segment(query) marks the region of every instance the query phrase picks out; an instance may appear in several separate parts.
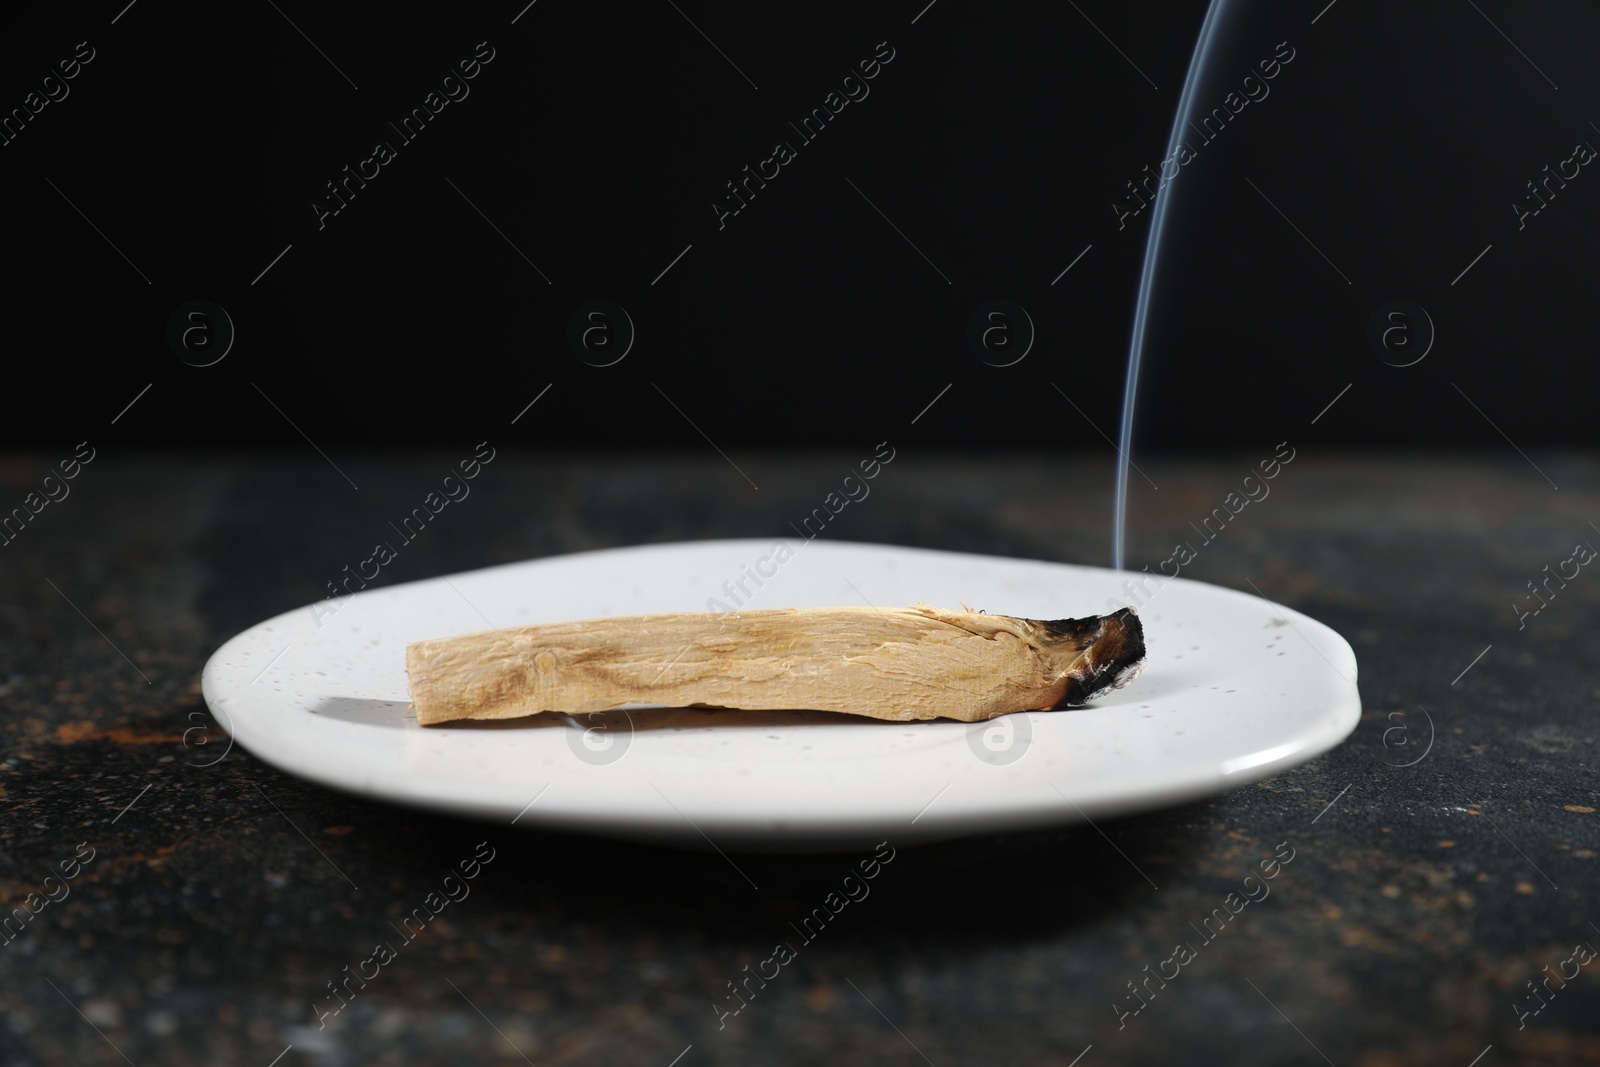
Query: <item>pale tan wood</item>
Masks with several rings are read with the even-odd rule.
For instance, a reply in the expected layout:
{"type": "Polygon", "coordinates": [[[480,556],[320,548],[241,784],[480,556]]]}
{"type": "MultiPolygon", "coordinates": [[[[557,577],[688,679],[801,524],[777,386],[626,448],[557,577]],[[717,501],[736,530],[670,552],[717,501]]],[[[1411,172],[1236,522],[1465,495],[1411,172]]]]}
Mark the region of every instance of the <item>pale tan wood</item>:
{"type": "Polygon", "coordinates": [[[901,721],[947,718],[973,722],[1009,712],[1075,706],[1105,688],[1123,684],[1142,665],[1144,649],[1139,621],[1130,608],[1102,617],[1049,622],[919,605],[899,608],[853,607],[625,616],[529,626],[421,641],[406,647],[408,681],[419,724],[464,719],[502,719],[548,712],[587,713],[634,702],[757,710],[810,709],[901,721]]]}

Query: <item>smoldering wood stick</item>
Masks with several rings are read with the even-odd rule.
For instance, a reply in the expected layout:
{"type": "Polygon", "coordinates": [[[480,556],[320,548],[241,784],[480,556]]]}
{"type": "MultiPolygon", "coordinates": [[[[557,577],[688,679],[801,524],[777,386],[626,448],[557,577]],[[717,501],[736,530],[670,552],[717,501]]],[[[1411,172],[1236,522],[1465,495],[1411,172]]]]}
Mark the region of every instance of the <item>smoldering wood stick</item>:
{"type": "Polygon", "coordinates": [[[410,694],[421,725],[460,719],[503,719],[547,712],[588,713],[633,702],[759,710],[809,709],[900,721],[946,718],[972,722],[1015,711],[1071,708],[1129,680],[1144,663],[1142,623],[1128,607],[1106,616],[1046,621],[919,605],[899,608],[855,607],[636,615],[528,626],[414,642],[405,650],[410,694]]]}

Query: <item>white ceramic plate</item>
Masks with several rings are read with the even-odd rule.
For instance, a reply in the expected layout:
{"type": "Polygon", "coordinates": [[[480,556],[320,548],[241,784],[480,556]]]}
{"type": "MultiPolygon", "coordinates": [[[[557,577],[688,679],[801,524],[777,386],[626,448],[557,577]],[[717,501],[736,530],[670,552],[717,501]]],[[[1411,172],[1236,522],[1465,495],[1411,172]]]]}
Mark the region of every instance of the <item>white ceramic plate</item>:
{"type": "Polygon", "coordinates": [[[778,564],[772,541],[733,540],[630,547],[536,560],[363,592],[280,615],[231,639],[206,663],[202,692],[220,722],[244,748],[286,772],[350,793],[486,819],[697,848],[769,852],[845,850],[1057,825],[1188,801],[1257,781],[1324,753],[1354,730],[1360,711],[1354,653],[1336,632],[1304,615],[1249,595],[1180,578],[1154,589],[1138,608],[1146,633],[1149,665],[1132,683],[1079,710],[1017,714],[985,723],[892,722],[806,711],[757,713],[634,707],[589,717],[534,716],[527,719],[421,728],[409,710],[403,651],[409,641],[501,627],[612,615],[707,610],[710,596],[734,607],[725,581],[750,608],[927,603],[1044,619],[1100,614],[1132,601],[1123,587],[1131,575],[1106,569],[880,545],[787,541],[793,556],[778,564]]]}

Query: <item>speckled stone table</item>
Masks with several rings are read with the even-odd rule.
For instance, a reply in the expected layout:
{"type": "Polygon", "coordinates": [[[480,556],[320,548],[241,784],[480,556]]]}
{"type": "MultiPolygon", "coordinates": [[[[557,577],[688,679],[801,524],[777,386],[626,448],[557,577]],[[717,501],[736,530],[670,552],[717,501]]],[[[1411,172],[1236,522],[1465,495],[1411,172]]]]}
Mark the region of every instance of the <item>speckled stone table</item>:
{"type": "MultiPolygon", "coordinates": [[[[1586,572],[1540,586],[1596,534],[1600,460],[1583,454],[1534,456],[1559,492],[1510,450],[1469,457],[1299,455],[1267,499],[1242,512],[1184,574],[1267,595],[1325,621],[1349,637],[1360,659],[1364,719],[1349,742],[1301,768],[1209,801],[1099,825],[901,850],[856,901],[731,1016],[729,995],[858,857],[740,857],[756,891],[723,858],[479,824],[371,803],[301,783],[228,746],[198,694],[201,665],[223,640],[260,619],[312,600],[461,457],[339,455],[341,476],[310,451],[202,460],[103,449],[0,550],[0,892],[9,920],[0,943],[0,1064],[308,1064],[1038,1064],[1566,1064],[1600,1062],[1600,963],[1577,962],[1600,941],[1596,870],[1600,833],[1594,708],[1600,693],[1600,578],[1586,572]],[[401,936],[403,918],[452,892],[415,939],[401,936]],[[1243,880],[1277,857],[1270,883],[1243,880]]],[[[758,492],[716,454],[564,458],[504,449],[472,489],[384,570],[385,583],[587,548],[710,537],[779,535],[830,492],[856,455],[738,455],[758,492]]],[[[1110,466],[1099,456],[966,458],[907,448],[823,536],[1099,564],[1109,562],[1110,466]]],[[[1210,512],[1254,456],[1140,462],[1161,490],[1140,498],[1129,555],[1136,567],[1167,557],[1171,530],[1210,512]]],[[[36,453],[0,459],[0,506],[20,505],[64,455],[36,453]]]]}

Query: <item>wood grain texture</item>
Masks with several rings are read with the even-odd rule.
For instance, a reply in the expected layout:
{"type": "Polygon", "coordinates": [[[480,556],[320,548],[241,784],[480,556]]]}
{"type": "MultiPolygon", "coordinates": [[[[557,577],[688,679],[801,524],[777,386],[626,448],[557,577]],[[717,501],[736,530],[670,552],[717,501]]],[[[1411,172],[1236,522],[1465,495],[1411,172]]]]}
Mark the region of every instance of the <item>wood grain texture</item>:
{"type": "Polygon", "coordinates": [[[634,702],[757,710],[810,709],[901,721],[947,718],[971,722],[1010,712],[1076,706],[1132,677],[1144,660],[1142,629],[1130,608],[1104,617],[1043,621],[918,605],[898,608],[852,607],[624,616],[505,629],[412,643],[406,650],[408,680],[419,723],[426,725],[458,719],[500,719],[548,712],[587,713],[634,702]]]}

